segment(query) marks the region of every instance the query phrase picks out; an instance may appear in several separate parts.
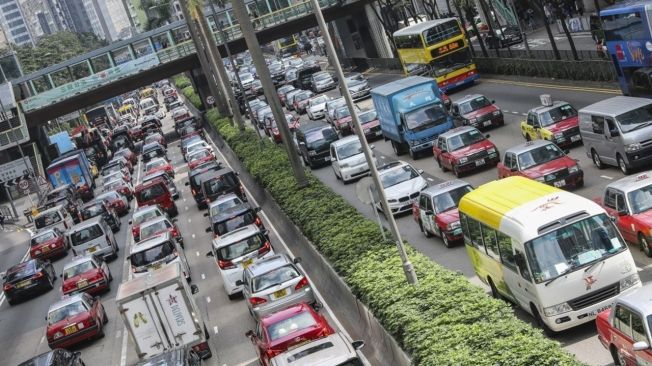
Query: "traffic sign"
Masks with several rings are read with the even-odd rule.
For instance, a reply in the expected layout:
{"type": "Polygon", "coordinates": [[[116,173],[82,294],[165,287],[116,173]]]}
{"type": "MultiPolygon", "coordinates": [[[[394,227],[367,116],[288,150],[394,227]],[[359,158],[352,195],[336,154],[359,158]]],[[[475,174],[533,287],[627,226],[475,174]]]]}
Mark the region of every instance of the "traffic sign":
{"type": "Polygon", "coordinates": [[[43,186],[48,185],[48,183],[43,176],[39,175],[37,178],[37,183],[39,186],[43,186]]]}
{"type": "Polygon", "coordinates": [[[213,105],[215,102],[215,100],[213,96],[209,95],[206,99],[206,103],[209,105],[213,105]]]}
{"type": "Polygon", "coordinates": [[[24,190],[29,190],[29,182],[27,179],[23,179],[19,181],[18,184],[19,189],[24,190]]]}

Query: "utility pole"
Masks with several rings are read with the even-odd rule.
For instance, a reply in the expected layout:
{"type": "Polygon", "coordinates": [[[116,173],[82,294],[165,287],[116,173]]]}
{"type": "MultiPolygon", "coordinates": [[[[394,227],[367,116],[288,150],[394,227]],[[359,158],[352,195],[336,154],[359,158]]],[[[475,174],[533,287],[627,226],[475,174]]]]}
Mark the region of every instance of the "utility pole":
{"type": "Polygon", "coordinates": [[[245,7],[244,1],[231,1],[233,13],[237,19],[249,50],[264,91],[265,96],[274,116],[278,128],[287,151],[289,160],[298,186],[301,188],[308,186],[308,182],[302,165],[291,137],[291,134],[275,88],[263,56],[261,48],[256,36],[251,20],[245,7]]]}
{"type": "MultiPolygon", "coordinates": [[[[357,114],[355,111],[355,106],[349,91],[343,71],[338,59],[333,56],[333,63],[330,65],[334,67],[338,77],[342,94],[351,113],[352,120],[355,131],[361,143],[362,150],[364,154],[370,170],[370,174],[379,194],[379,198],[386,216],[394,240],[397,246],[403,265],[403,269],[409,284],[418,284],[418,279],[405,250],[399,229],[388,203],[373,157],[372,152],[366,139],[357,114]]],[[[312,6],[326,46],[328,54],[335,55],[335,50],[328,29],[319,4],[318,0],[311,0],[312,6]]]]}

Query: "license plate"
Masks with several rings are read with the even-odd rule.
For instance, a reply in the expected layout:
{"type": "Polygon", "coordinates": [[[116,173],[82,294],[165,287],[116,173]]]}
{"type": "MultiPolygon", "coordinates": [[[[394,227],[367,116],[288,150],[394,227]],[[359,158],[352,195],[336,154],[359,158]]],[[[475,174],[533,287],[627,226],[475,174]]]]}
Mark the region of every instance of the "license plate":
{"type": "Polygon", "coordinates": [[[378,136],[380,136],[382,133],[382,131],[377,131],[376,134],[378,136]]]}
{"type": "Polygon", "coordinates": [[[247,268],[253,264],[253,259],[249,258],[251,259],[247,259],[243,261],[242,262],[243,268],[247,268]]]}
{"type": "Polygon", "coordinates": [[[458,235],[462,234],[462,229],[460,228],[455,229],[453,231],[453,235],[458,235]]]}
{"type": "Polygon", "coordinates": [[[287,294],[287,289],[282,289],[273,293],[275,299],[281,298],[286,296],[287,294]]]}
{"type": "Polygon", "coordinates": [[[43,246],[42,249],[43,252],[48,252],[50,251],[50,247],[48,246],[43,246]]]}
{"type": "Polygon", "coordinates": [[[20,282],[15,286],[18,288],[23,288],[29,286],[31,284],[31,280],[28,279],[20,282]]]}
{"type": "Polygon", "coordinates": [[[89,248],[88,247],[87,252],[92,253],[96,252],[97,251],[97,247],[95,246],[89,248]]]}
{"type": "Polygon", "coordinates": [[[492,123],[492,121],[490,120],[486,121],[483,122],[483,126],[490,126],[492,123]]]}
{"type": "Polygon", "coordinates": [[[579,135],[574,135],[570,137],[570,139],[572,142],[576,142],[580,140],[581,138],[581,136],[579,135]]]}
{"type": "Polygon", "coordinates": [[[613,306],[610,304],[594,310],[587,314],[590,317],[594,317],[598,314],[606,310],[611,308],[613,306]]]}
{"type": "Polygon", "coordinates": [[[368,129],[364,129],[364,134],[369,134],[370,132],[370,130],[368,129]]]}
{"type": "Polygon", "coordinates": [[[69,335],[74,333],[78,330],[76,325],[72,325],[65,328],[64,329],[64,333],[65,335],[69,335]]]}
{"type": "Polygon", "coordinates": [[[566,184],[565,180],[561,180],[553,183],[554,186],[560,188],[558,187],[562,187],[566,185],[566,184]]]}
{"type": "Polygon", "coordinates": [[[475,163],[476,166],[481,166],[485,164],[485,159],[478,159],[480,160],[476,160],[475,163]]]}
{"type": "Polygon", "coordinates": [[[77,285],[78,289],[80,289],[84,288],[88,286],[88,281],[86,280],[82,280],[78,282],[77,281],[77,285]]]}

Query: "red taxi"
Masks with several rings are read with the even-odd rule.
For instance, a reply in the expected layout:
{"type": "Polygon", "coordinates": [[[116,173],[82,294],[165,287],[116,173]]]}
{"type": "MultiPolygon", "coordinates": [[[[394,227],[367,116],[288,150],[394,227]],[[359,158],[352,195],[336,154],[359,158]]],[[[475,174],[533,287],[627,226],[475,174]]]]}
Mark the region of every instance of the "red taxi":
{"type": "MultiPolygon", "coordinates": [[[[285,114],[285,118],[289,128],[290,128],[290,131],[296,131],[300,126],[299,117],[296,117],[291,114],[285,114]]],[[[271,136],[274,142],[278,143],[282,143],[282,138],[279,130],[275,120],[272,120],[271,125],[271,136]]]]}
{"type": "Polygon", "coordinates": [[[142,241],[165,232],[169,232],[171,237],[175,239],[180,245],[183,249],[184,245],[183,238],[179,229],[175,223],[176,219],[172,221],[165,216],[160,216],[155,218],[154,218],[140,224],[139,234],[139,241],[142,241]]]}
{"type": "Polygon", "coordinates": [[[334,333],[334,331],[325,318],[314,310],[309,304],[301,303],[261,318],[255,332],[251,330],[246,333],[256,348],[260,361],[263,366],[269,366],[272,358],[279,354],[284,352],[289,349],[316,339],[325,337],[334,333]]]}
{"type": "Polygon", "coordinates": [[[95,338],[102,338],[104,335],[104,325],[109,321],[103,306],[98,298],[94,298],[85,293],[82,293],[66,297],[50,306],[47,317],[46,336],[49,347],[53,349],[58,348],[67,348],[87,340],[95,338]]]}
{"type": "Polygon", "coordinates": [[[166,148],[167,148],[167,143],[165,138],[161,133],[157,132],[155,133],[149,134],[149,135],[145,137],[143,142],[143,146],[153,142],[157,142],[158,143],[166,148]]]}
{"type": "Polygon", "coordinates": [[[155,158],[147,163],[145,166],[145,174],[150,174],[155,172],[162,171],[166,172],[173,179],[175,175],[174,170],[170,162],[163,158],[155,158]]]}
{"type": "Polygon", "coordinates": [[[169,188],[163,178],[157,178],[150,181],[138,185],[135,190],[136,199],[139,206],[154,205],[158,205],[171,217],[175,217],[178,213],[178,209],[175,203],[169,188]]]}
{"type": "Polygon", "coordinates": [[[612,216],[616,218],[616,224],[624,239],[628,242],[638,244],[648,257],[652,257],[652,171],[648,171],[635,176],[628,176],[620,179],[607,185],[602,198],[593,199],[598,203],[612,216]]]}
{"type": "Polygon", "coordinates": [[[144,136],[144,132],[140,125],[136,125],[131,127],[130,128],[130,136],[131,134],[133,140],[135,141],[139,141],[143,139],[144,136]]]}
{"type": "Polygon", "coordinates": [[[471,171],[488,166],[494,166],[499,163],[500,159],[498,151],[495,145],[488,139],[489,135],[483,135],[478,129],[468,126],[455,128],[440,135],[433,147],[433,155],[442,171],[451,170],[458,178],[462,173],[471,171]]]}
{"type": "Polygon", "coordinates": [[[30,241],[30,257],[33,259],[48,259],[60,256],[66,256],[70,247],[63,232],[58,228],[52,228],[40,231],[33,235],[30,241]]]}
{"type": "MultiPolygon", "coordinates": [[[[342,134],[349,134],[353,132],[351,118],[352,120],[351,114],[348,108],[349,107],[345,105],[336,109],[334,115],[334,127],[342,134]]],[[[356,104],[355,109],[355,113],[360,113],[360,109],[359,109],[356,104]]]]}
{"type": "Polygon", "coordinates": [[[359,113],[358,117],[366,139],[369,140],[382,137],[382,131],[376,110],[375,109],[371,109],[359,113]]]}
{"type": "Polygon", "coordinates": [[[134,213],[129,223],[132,227],[132,234],[133,238],[136,243],[140,241],[140,225],[145,222],[158,217],[165,217],[165,212],[159,207],[155,205],[150,206],[143,206],[138,208],[134,213]]]}
{"type": "Polygon", "coordinates": [[[138,160],[138,156],[131,150],[127,148],[123,148],[114,153],[114,157],[123,157],[129,161],[130,163],[131,161],[132,166],[137,164],[138,160]]]}
{"type": "Polygon", "coordinates": [[[188,166],[190,170],[194,169],[199,165],[211,161],[216,160],[214,153],[207,149],[203,149],[201,150],[195,151],[188,156],[188,166]]]}
{"type": "Polygon", "coordinates": [[[456,125],[461,126],[470,126],[478,128],[495,127],[504,125],[504,117],[501,110],[495,105],[493,101],[488,100],[484,95],[475,94],[473,95],[468,95],[457,101],[452,104],[452,114],[456,125]]]}
{"type": "Polygon", "coordinates": [[[459,180],[452,180],[427,188],[420,192],[419,198],[413,205],[413,217],[426,237],[430,237],[433,235],[439,236],[446,247],[450,247],[455,243],[462,241],[463,235],[459,217],[458,204],[463,195],[473,190],[472,186],[466,182],[459,180]]]}
{"type": "Polygon", "coordinates": [[[100,257],[91,255],[81,256],[73,258],[72,262],[66,264],[63,269],[61,274],[62,280],[62,291],[64,295],[68,295],[80,292],[85,292],[91,294],[96,294],[101,292],[110,290],[110,283],[113,279],[108,266],[100,257]]]}
{"type": "Polygon", "coordinates": [[[130,209],[127,196],[122,194],[117,191],[113,190],[108,192],[103,193],[97,196],[96,199],[103,200],[107,203],[109,207],[113,208],[116,213],[120,216],[124,216],[128,213],[130,209]]]}
{"type": "Polygon", "coordinates": [[[502,162],[498,163],[497,167],[499,179],[516,175],[523,176],[553,186],[560,188],[565,187],[578,188],[583,186],[583,172],[577,161],[571,158],[555,144],[549,141],[537,140],[518,145],[507,150],[504,155],[502,162]]]}
{"type": "Polygon", "coordinates": [[[530,110],[527,115],[526,120],[522,121],[520,125],[523,136],[527,141],[539,139],[544,139],[553,142],[562,148],[582,141],[579,126],[578,113],[572,105],[563,101],[552,101],[549,95],[542,95],[541,98],[542,105],[530,110]]]}

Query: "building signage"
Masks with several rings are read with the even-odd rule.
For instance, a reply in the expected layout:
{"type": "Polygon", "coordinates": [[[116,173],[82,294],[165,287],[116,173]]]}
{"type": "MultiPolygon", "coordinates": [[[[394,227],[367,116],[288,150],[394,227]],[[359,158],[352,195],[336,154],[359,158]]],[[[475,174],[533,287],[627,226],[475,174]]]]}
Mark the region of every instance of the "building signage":
{"type": "Polygon", "coordinates": [[[11,180],[15,178],[21,177],[28,174],[32,169],[32,165],[29,159],[18,159],[11,162],[4,164],[0,165],[0,181],[6,182],[11,180]]]}

